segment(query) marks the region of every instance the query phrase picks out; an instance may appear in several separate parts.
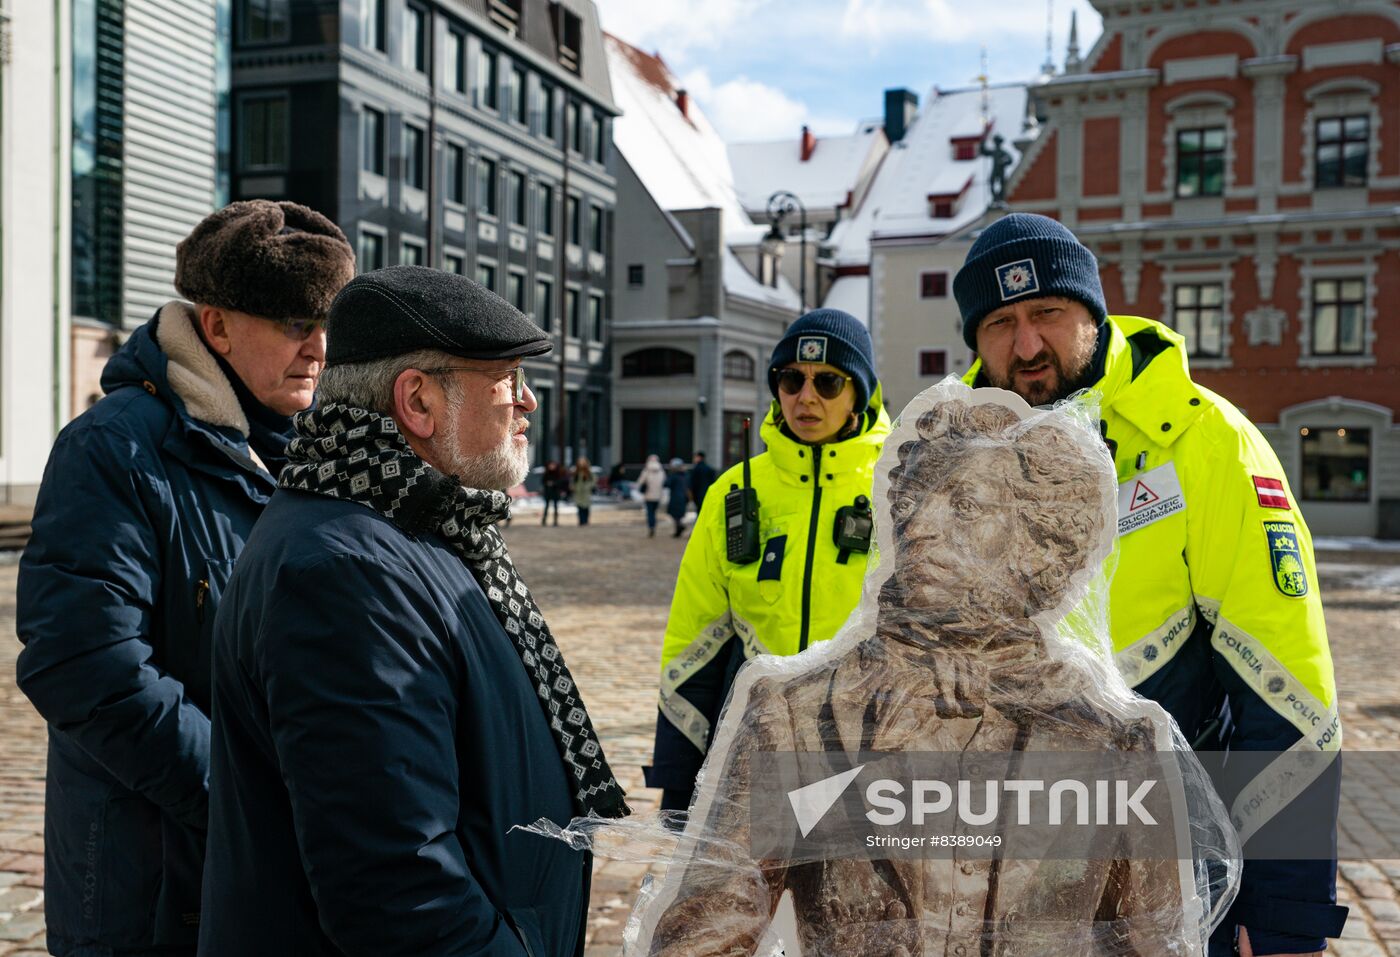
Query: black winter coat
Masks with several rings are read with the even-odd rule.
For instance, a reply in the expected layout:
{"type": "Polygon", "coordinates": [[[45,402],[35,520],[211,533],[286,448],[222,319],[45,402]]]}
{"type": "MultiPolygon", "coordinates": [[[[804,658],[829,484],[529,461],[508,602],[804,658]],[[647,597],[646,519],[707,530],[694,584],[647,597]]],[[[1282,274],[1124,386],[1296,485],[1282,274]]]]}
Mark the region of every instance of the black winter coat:
{"type": "MultiPolygon", "coordinates": [[[[48,461],[18,579],[18,684],[49,724],[45,837],[45,913],[51,951],[63,956],[91,942],[122,951],[171,946],[193,950],[197,931],[207,797],[210,634],[220,595],[245,540],[273,489],[272,478],[250,458],[244,433],[191,415],[192,392],[177,394],[167,377],[168,355],[156,337],[157,323],[189,323],[178,303],[136,331],[103,370],[105,397],[61,431],[48,461]]],[[[227,379],[213,372],[201,399],[231,420],[242,416],[227,379]]],[[[179,330],[187,358],[209,371],[215,363],[192,328],[165,327],[162,341],[179,330]]]]}
{"type": "Polygon", "coordinates": [[[257,525],[233,576],[215,627],[211,811],[200,957],[263,957],[495,955],[558,957],[582,953],[590,859],[564,844],[509,829],[546,817],[563,825],[572,816],[569,781],[539,701],[513,646],[471,573],[441,537],[409,537],[388,519],[361,504],[280,489],[257,525]]]}

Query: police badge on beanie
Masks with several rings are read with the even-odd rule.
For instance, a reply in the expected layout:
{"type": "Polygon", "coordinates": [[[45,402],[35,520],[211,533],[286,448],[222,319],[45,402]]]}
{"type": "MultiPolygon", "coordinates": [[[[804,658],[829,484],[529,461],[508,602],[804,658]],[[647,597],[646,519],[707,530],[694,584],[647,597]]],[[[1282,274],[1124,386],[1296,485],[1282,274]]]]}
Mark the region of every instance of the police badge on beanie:
{"type": "Polygon", "coordinates": [[[817,309],[805,314],[791,324],[773,351],[768,376],[768,383],[774,398],[778,397],[777,371],[793,362],[826,363],[851,376],[856,393],[855,410],[860,411],[867,407],[877,383],[873,359],[873,347],[868,330],[859,320],[847,313],[833,309],[817,309]]]}
{"type": "Polygon", "coordinates": [[[976,351],[976,331],[982,319],[996,308],[1025,299],[1056,296],[1076,300],[1087,308],[1097,324],[1105,322],[1107,311],[1095,257],[1065,226],[1051,218],[1037,214],[1013,213],[988,226],[973,244],[964,265],[954,278],[954,292],[963,320],[963,337],[968,346],[976,351]]]}

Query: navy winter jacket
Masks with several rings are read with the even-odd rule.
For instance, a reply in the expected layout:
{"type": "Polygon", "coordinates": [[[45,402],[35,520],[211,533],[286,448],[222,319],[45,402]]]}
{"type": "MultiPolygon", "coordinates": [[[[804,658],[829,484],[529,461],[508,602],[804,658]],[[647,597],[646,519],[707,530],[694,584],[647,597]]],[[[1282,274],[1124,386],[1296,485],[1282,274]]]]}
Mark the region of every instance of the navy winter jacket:
{"type": "MultiPolygon", "coordinates": [[[[136,331],[107,365],[101,381],[107,396],[61,431],[48,461],[18,579],[18,684],[49,724],[45,837],[45,907],[50,949],[63,956],[92,941],[121,952],[168,946],[192,950],[196,939],[207,797],[210,633],[222,589],[252,525],[273,491],[272,478],[249,457],[244,433],[193,418],[167,378],[167,355],[155,337],[157,322],[188,322],[178,303],[136,331]]],[[[236,412],[238,405],[226,378],[208,384],[215,404],[236,412]]],[[[183,342],[212,368],[213,360],[189,327],[182,330],[183,342]]]]}
{"type": "Polygon", "coordinates": [[[226,592],[214,633],[214,706],[210,822],[200,957],[268,957],[497,955],[551,957],[581,954],[588,895],[589,857],[557,841],[509,830],[545,817],[563,825],[571,816],[570,784],[538,699],[517,653],[474,578],[445,540],[435,535],[413,538],[368,506],[297,491],[279,490],[255,528],[226,592]]]}

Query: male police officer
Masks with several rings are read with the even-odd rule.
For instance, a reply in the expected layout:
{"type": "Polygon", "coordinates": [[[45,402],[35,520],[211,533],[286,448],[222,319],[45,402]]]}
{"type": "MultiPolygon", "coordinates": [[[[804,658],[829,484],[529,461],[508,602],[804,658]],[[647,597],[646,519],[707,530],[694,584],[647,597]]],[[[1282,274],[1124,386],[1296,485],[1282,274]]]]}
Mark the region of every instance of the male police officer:
{"type": "MultiPolygon", "coordinates": [[[[1100,393],[1102,426],[1118,471],[1120,558],[1111,588],[1113,641],[1120,668],[1134,690],[1163,704],[1198,748],[1325,754],[1321,776],[1305,787],[1331,814],[1330,820],[1302,814],[1298,791],[1265,798],[1265,774],[1227,798],[1242,836],[1334,827],[1340,733],[1333,671],[1316,581],[1310,536],[1275,455],[1255,427],[1233,405],[1190,380],[1183,337],[1152,319],[1108,315],[1094,257],[1064,226],[1046,217],[1016,212],[992,224],[978,237],[954,282],[966,342],[979,355],[966,380],[1013,390],[1033,404],[1050,404],[1086,387],[1100,393]]],[[[1315,953],[1340,932],[1347,910],[1335,904],[1335,861],[1248,860],[1238,900],[1212,943],[1212,953],[1226,952],[1234,940],[1245,955],[1315,953]]]]}

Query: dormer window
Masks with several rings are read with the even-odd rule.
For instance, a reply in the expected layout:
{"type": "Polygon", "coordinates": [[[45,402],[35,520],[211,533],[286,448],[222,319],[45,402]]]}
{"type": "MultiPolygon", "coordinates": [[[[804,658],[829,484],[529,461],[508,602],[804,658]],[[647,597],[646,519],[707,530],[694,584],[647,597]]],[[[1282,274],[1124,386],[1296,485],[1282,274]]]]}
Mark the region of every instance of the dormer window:
{"type": "Polygon", "coordinates": [[[552,24],[555,32],[556,50],[559,64],[567,70],[576,74],[580,73],[581,46],[582,34],[580,16],[565,9],[561,3],[555,2],[552,14],[552,24]]]}
{"type": "Polygon", "coordinates": [[[513,36],[518,34],[522,11],[522,0],[489,0],[489,16],[492,22],[509,34],[513,36]]]}

